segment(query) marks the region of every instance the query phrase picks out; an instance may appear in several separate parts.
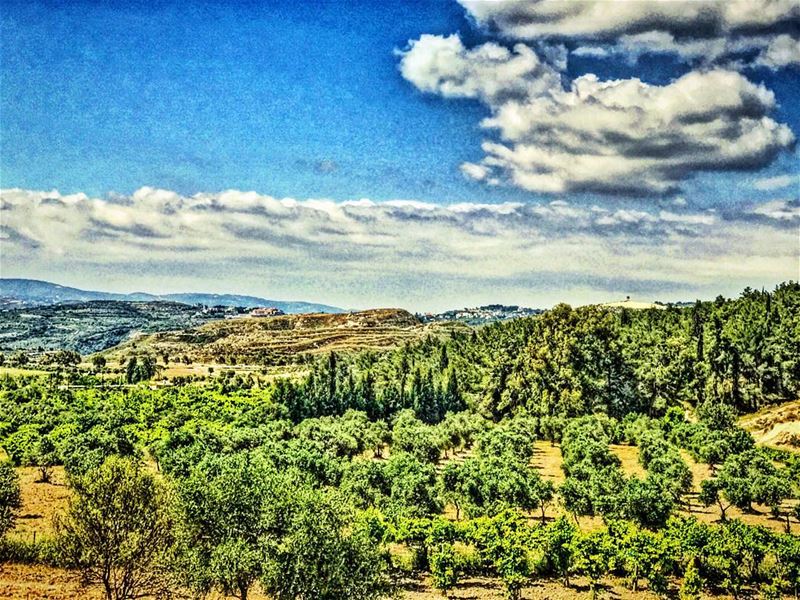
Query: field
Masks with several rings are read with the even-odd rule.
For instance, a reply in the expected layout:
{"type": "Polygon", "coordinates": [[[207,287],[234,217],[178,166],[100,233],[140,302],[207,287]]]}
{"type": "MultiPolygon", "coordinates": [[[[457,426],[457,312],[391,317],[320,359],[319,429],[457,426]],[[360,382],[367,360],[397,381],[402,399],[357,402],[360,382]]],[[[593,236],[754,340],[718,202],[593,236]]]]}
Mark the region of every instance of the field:
{"type": "Polygon", "coordinates": [[[246,317],[212,322],[193,329],[157,333],[138,337],[104,353],[109,362],[118,364],[124,361],[127,356],[143,352],[166,358],[169,369],[180,369],[182,364],[225,364],[272,365],[296,361],[298,356],[335,351],[366,350],[385,350],[430,334],[446,332],[453,328],[466,328],[462,325],[437,323],[422,325],[418,319],[406,311],[395,309],[377,309],[357,313],[290,315],[266,318],[246,317]]]}

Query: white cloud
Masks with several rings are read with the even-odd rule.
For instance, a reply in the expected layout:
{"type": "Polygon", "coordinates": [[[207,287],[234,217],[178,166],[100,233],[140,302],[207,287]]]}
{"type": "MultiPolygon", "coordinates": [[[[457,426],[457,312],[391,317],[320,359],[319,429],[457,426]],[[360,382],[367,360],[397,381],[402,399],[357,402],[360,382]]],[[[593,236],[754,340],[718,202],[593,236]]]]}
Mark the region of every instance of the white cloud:
{"type": "Polygon", "coordinates": [[[489,168],[480,164],[466,162],[459,166],[461,170],[466,177],[477,181],[481,181],[485,180],[490,172],[489,168]]]}
{"type": "Polygon", "coordinates": [[[800,223],[800,199],[793,200],[779,199],[760,204],[752,210],[752,214],[766,217],[777,221],[790,222],[796,222],[800,223]]]}
{"type": "Polygon", "coordinates": [[[621,36],[612,42],[583,42],[571,54],[575,56],[592,56],[598,58],[619,57],[630,63],[634,63],[644,54],[674,54],[688,62],[705,66],[716,65],[739,69],[743,67],[763,66],[775,70],[800,64],[800,40],[788,34],[767,34],[727,37],[693,38],[677,38],[667,31],[650,31],[643,33],[621,36]],[[753,57],[746,60],[748,53],[753,57]]]}
{"type": "Polygon", "coordinates": [[[152,290],[158,281],[162,292],[214,286],[213,291],[239,291],[284,298],[303,297],[349,306],[396,304],[414,307],[440,307],[501,300],[534,303],[563,300],[576,288],[591,296],[619,286],[647,291],[655,299],[659,290],[676,293],[709,288],[714,293],[748,285],[766,285],[795,276],[797,253],[795,232],[786,227],[787,219],[797,219],[797,205],[787,201],[758,206],[736,218],[678,207],[667,210],[643,210],[634,206],[588,207],[562,200],[539,204],[463,202],[446,206],[420,201],[399,200],[388,202],[279,199],[250,192],[230,191],[186,197],[168,191],[143,188],[130,196],[108,199],[21,190],[0,191],[0,247],[4,276],[26,276],[107,288],[109,283],[152,290]]]}
{"type": "Polygon", "coordinates": [[[485,159],[461,163],[464,176],[489,185],[508,184],[529,191],[548,194],[579,192],[620,193],[635,195],[661,194],[679,189],[682,182],[702,171],[754,170],[768,165],[782,151],[794,145],[795,137],[789,127],[770,118],[775,106],[775,96],[762,85],[753,84],[736,70],[746,62],[776,68],[800,63],[799,40],[783,31],[800,18],[800,3],[795,0],[509,0],[458,0],[481,27],[508,40],[527,40],[510,49],[493,41],[467,49],[459,36],[423,35],[399,53],[401,74],[421,91],[449,98],[473,98],[485,104],[492,113],[481,125],[500,134],[498,139],[486,139],[482,145],[485,159]],[[667,85],[650,85],[637,78],[603,81],[591,72],[576,78],[566,90],[563,85],[567,51],[560,41],[570,42],[574,55],[623,56],[632,61],[643,53],[673,53],[703,65],[667,85]]]}
{"type": "Polygon", "coordinates": [[[688,37],[709,37],[714,34],[731,33],[740,30],[753,31],[764,30],[800,17],[800,7],[795,0],[651,0],[646,2],[625,0],[485,0],[458,0],[478,22],[512,38],[533,40],[545,37],[580,37],[601,39],[652,31],[663,31],[688,37]]]}
{"type": "Polygon", "coordinates": [[[800,65],[800,41],[797,39],[787,34],[783,34],[770,39],[768,43],[756,59],[756,64],[762,65],[774,69],[790,66],[795,66],[800,65]]]}
{"type": "Polygon", "coordinates": [[[560,77],[557,71],[543,62],[532,49],[522,44],[515,45],[512,52],[503,46],[490,42],[469,50],[465,48],[459,36],[454,34],[449,36],[423,35],[417,40],[410,42],[409,48],[401,53],[400,69],[403,76],[423,92],[435,93],[450,98],[476,98],[491,104],[515,97],[520,98],[535,96],[560,85],[560,77]]]}
{"type": "Polygon", "coordinates": [[[770,191],[785,188],[793,185],[797,186],[800,185],[800,176],[796,175],[780,175],[778,176],[758,179],[753,184],[753,188],[763,191],[770,191]]]}
{"type": "Polygon", "coordinates": [[[543,193],[565,193],[573,191],[618,192],[637,194],[663,193],[677,188],[682,181],[703,170],[756,169],[770,163],[778,153],[794,143],[792,130],[768,117],[775,105],[774,94],[762,86],[753,84],[737,72],[721,70],[691,72],[666,86],[648,85],[637,79],[602,81],[590,73],[574,80],[569,90],[563,90],[555,70],[531,58],[532,50],[517,44],[515,54],[495,52],[495,44],[487,44],[467,51],[458,37],[425,36],[410,47],[401,60],[401,73],[422,91],[439,93],[446,97],[480,98],[491,110],[493,115],[482,122],[484,128],[497,130],[503,142],[485,141],[482,147],[487,156],[479,163],[462,163],[461,170],[468,178],[493,183],[503,180],[525,190],[543,193]],[[473,58],[491,53],[495,58],[490,61],[473,58]],[[525,68],[513,63],[524,56],[525,68]],[[512,71],[525,73],[517,79],[508,73],[512,71]]]}
{"type": "Polygon", "coordinates": [[[761,49],[755,63],[777,68],[798,63],[798,40],[788,34],[776,33],[800,19],[800,4],[795,0],[653,0],[647,1],[605,0],[458,0],[478,23],[508,39],[535,41],[550,39],[585,41],[591,43],[579,49],[578,54],[600,56],[615,53],[628,53],[633,57],[649,52],[677,54],[687,59],[711,62],[747,49],[761,49]]]}

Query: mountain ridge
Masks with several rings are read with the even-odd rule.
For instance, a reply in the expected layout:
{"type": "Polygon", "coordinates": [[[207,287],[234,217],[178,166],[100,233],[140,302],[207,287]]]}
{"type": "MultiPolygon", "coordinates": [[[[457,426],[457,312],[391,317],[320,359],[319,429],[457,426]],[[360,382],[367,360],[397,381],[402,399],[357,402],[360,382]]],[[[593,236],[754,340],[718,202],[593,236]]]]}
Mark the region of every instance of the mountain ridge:
{"type": "Polygon", "coordinates": [[[247,295],[188,292],[165,294],[152,294],[145,292],[134,292],[128,294],[79,289],[41,280],[21,278],[0,278],[0,309],[27,308],[59,304],[98,301],[125,301],[176,302],[192,305],[201,304],[211,306],[221,306],[253,308],[260,307],[276,307],[288,314],[317,313],[329,313],[334,314],[348,312],[342,308],[324,304],[305,301],[292,301],[272,300],[256,296],[247,295]]]}

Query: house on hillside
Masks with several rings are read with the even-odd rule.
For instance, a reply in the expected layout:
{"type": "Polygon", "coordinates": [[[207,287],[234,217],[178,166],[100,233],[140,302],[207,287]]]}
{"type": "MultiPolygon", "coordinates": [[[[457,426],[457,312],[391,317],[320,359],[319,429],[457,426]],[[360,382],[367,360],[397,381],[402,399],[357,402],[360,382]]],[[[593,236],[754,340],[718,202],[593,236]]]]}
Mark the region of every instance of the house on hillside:
{"type": "Polygon", "coordinates": [[[250,311],[249,316],[254,317],[272,317],[286,314],[283,311],[275,307],[260,307],[254,309],[250,311]]]}

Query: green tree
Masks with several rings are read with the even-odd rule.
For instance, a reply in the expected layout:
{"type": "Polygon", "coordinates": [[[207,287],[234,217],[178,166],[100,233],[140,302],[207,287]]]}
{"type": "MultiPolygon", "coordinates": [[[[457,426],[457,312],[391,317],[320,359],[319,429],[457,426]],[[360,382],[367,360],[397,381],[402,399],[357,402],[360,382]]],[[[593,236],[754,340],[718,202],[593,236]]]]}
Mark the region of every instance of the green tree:
{"type": "Polygon", "coordinates": [[[218,456],[207,455],[178,487],[183,518],[183,542],[189,555],[189,584],[203,593],[215,588],[227,595],[246,600],[254,583],[262,576],[267,558],[277,542],[275,528],[278,520],[286,489],[279,474],[264,460],[252,452],[218,456]]]}
{"type": "Polygon", "coordinates": [[[107,600],[126,600],[165,593],[171,585],[167,575],[171,549],[173,545],[173,523],[170,494],[166,487],[132,460],[110,456],[99,468],[88,474],[71,478],[72,494],[65,516],[56,522],[59,544],[64,556],[81,571],[85,581],[102,584],[107,600]]]}
{"type": "Polygon", "coordinates": [[[386,597],[392,592],[392,586],[388,576],[388,555],[371,540],[367,530],[354,526],[351,510],[333,493],[302,487],[293,493],[287,511],[282,515],[283,529],[279,545],[267,555],[264,572],[261,579],[266,592],[278,600],[296,600],[310,598],[321,600],[338,600],[344,598],[356,600],[371,600],[386,597]]]}
{"type": "Polygon", "coordinates": [[[445,597],[449,597],[450,590],[458,583],[459,577],[458,566],[456,554],[452,544],[445,542],[441,542],[429,551],[429,560],[431,572],[431,578],[432,584],[436,589],[440,590],[445,597]]]}
{"type": "Polygon", "coordinates": [[[585,575],[589,578],[592,598],[596,598],[601,580],[612,568],[616,553],[610,538],[605,530],[586,533],[579,533],[572,541],[572,553],[573,557],[572,568],[573,573],[585,575]]]}
{"type": "Polygon", "coordinates": [[[2,536],[13,527],[16,518],[16,514],[21,505],[20,498],[20,490],[19,479],[12,465],[8,460],[0,461],[0,536],[2,536]]]}
{"type": "Polygon", "coordinates": [[[506,597],[512,600],[519,600],[522,589],[533,574],[530,553],[535,542],[530,529],[521,515],[515,511],[507,510],[489,519],[481,519],[474,522],[471,536],[481,556],[491,565],[503,584],[506,597]]]}
{"type": "Polygon", "coordinates": [[[436,492],[436,469],[432,464],[423,462],[407,452],[399,452],[391,455],[386,464],[385,471],[390,487],[390,507],[392,512],[409,516],[424,516],[438,513],[442,508],[436,492]]]}
{"type": "Polygon", "coordinates": [[[679,596],[680,600],[698,600],[705,583],[699,572],[696,558],[691,558],[687,565],[679,591],[679,596]]]}
{"type": "Polygon", "coordinates": [[[546,527],[545,534],[545,548],[544,555],[552,571],[560,576],[565,586],[569,588],[570,582],[569,575],[572,567],[574,546],[573,541],[578,533],[577,528],[562,515],[546,527]]]}
{"type": "Polygon", "coordinates": [[[623,531],[616,541],[617,545],[617,552],[630,579],[632,590],[637,591],[640,578],[646,578],[652,591],[659,593],[665,593],[667,586],[667,578],[673,567],[675,551],[661,533],[655,533],[631,524],[623,525],[623,531]]]}

